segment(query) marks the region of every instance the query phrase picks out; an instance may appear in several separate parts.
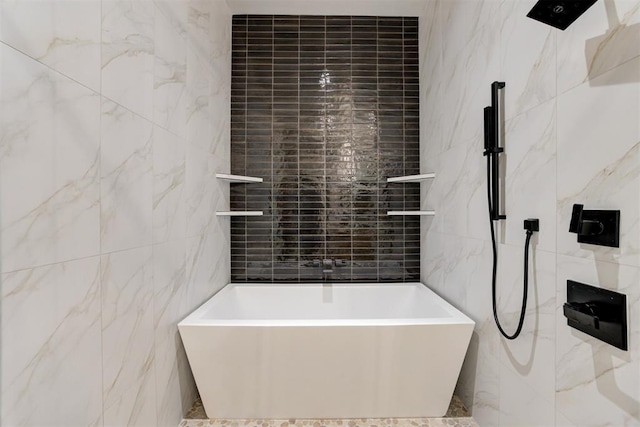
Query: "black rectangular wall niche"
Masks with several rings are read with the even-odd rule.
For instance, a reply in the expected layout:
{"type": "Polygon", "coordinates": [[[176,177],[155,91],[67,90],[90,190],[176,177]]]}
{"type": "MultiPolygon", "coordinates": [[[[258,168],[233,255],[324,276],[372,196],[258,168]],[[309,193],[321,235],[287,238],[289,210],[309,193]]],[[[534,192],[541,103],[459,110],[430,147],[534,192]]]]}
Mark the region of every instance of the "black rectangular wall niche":
{"type": "Polygon", "coordinates": [[[232,210],[263,210],[263,217],[235,217],[231,219],[231,275],[233,281],[291,281],[376,282],[419,280],[420,217],[387,216],[388,210],[419,210],[420,184],[387,184],[387,177],[419,174],[419,108],[418,19],[411,17],[287,16],[242,15],[233,17],[232,47],[231,152],[231,173],[262,177],[265,183],[231,185],[231,206],[232,210]],[[342,260],[331,274],[324,274],[314,260],[342,260]]]}

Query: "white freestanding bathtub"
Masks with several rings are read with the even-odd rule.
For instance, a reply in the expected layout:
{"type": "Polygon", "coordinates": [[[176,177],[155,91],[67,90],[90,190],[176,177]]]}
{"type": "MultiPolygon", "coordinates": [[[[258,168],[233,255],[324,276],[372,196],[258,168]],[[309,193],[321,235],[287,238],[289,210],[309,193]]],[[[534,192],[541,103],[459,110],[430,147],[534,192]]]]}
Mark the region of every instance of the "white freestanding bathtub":
{"type": "Polygon", "coordinates": [[[182,321],[178,326],[206,413],[210,418],[394,418],[443,416],[447,410],[475,323],[419,282],[388,284],[230,284],[182,321]]]}

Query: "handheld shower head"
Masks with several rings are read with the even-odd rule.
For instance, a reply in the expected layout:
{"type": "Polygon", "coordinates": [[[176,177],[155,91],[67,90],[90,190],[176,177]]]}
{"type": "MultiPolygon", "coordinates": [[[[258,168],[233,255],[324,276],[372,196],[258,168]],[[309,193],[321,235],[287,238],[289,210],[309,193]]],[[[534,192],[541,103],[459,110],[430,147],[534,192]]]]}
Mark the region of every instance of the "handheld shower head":
{"type": "Polygon", "coordinates": [[[576,20],[598,0],[539,0],[527,15],[527,17],[534,19],[562,30],[564,30],[576,20]]]}

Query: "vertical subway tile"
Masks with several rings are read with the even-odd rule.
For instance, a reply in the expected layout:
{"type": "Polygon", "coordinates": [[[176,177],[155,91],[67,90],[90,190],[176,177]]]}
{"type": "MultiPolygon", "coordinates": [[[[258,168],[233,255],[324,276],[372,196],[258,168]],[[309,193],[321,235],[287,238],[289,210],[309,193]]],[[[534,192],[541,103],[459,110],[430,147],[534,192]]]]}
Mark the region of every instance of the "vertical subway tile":
{"type": "Polygon", "coordinates": [[[233,219],[231,229],[233,280],[322,280],[320,269],[313,267],[313,259],[334,258],[344,259],[346,263],[331,279],[341,281],[364,280],[418,280],[420,240],[418,220],[387,217],[382,205],[390,209],[419,208],[419,192],[416,186],[386,185],[386,177],[419,172],[417,19],[319,16],[277,17],[248,15],[234,17],[232,28],[232,135],[231,160],[233,173],[265,177],[264,185],[248,185],[231,191],[232,209],[262,209],[266,214],[263,218],[233,219]],[[381,232],[387,240],[381,244],[381,232]]]}

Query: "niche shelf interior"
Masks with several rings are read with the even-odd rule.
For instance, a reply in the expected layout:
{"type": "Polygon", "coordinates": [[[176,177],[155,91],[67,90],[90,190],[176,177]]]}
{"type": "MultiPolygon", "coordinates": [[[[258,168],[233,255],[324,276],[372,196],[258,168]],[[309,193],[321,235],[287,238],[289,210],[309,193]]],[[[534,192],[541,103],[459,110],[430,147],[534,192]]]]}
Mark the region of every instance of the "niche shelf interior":
{"type": "MultiPolygon", "coordinates": [[[[420,182],[425,181],[429,179],[435,178],[435,173],[428,173],[424,174],[412,175],[396,177],[391,177],[387,178],[387,183],[409,183],[420,182]]],[[[388,211],[386,215],[393,216],[435,216],[435,211],[431,210],[419,211],[388,211]]]]}
{"type": "MultiPolygon", "coordinates": [[[[217,173],[216,178],[229,182],[230,184],[235,183],[235,184],[244,183],[262,183],[264,178],[246,176],[227,174],[217,173]]],[[[234,216],[262,216],[264,212],[260,211],[217,211],[215,216],[225,216],[229,217],[234,216]]]]}

